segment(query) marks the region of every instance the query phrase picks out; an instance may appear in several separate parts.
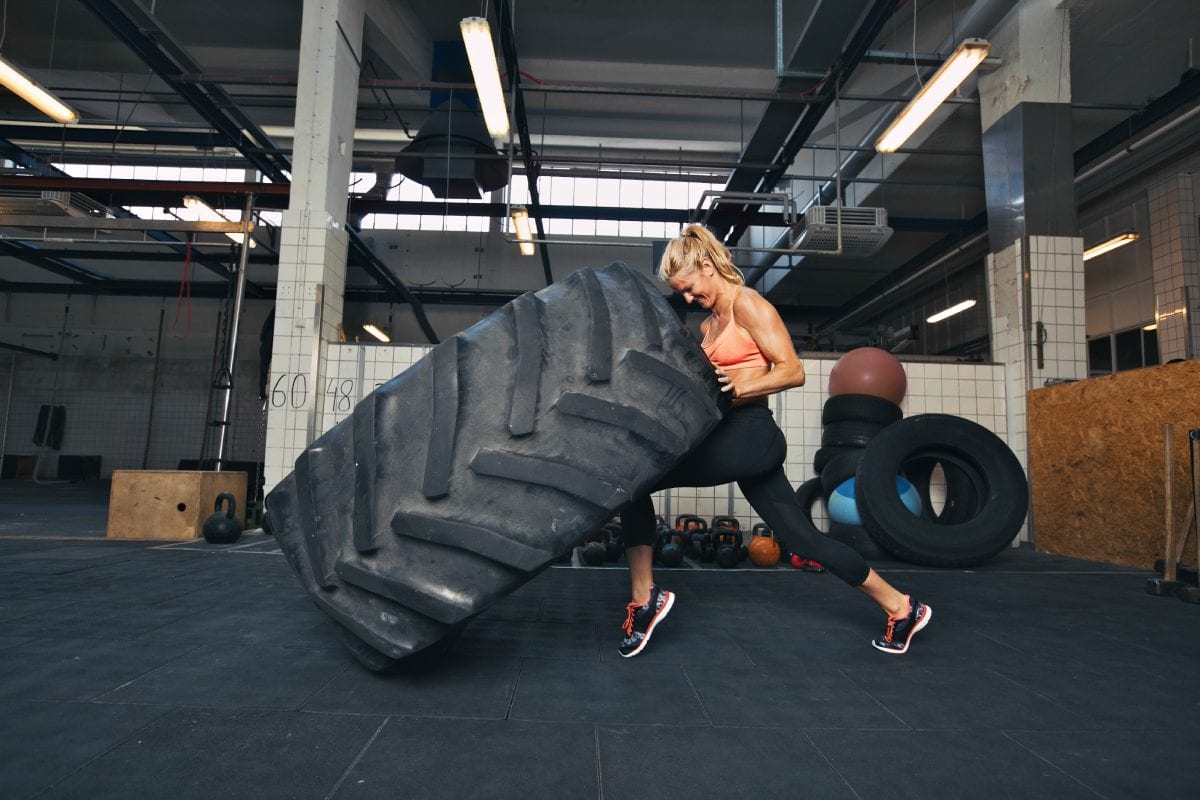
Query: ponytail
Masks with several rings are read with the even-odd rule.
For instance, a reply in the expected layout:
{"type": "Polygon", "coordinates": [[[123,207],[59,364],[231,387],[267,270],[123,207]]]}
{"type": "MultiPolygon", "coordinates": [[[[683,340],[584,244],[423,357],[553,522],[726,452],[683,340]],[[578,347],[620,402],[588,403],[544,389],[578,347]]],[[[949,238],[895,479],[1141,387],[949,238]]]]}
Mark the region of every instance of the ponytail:
{"type": "Polygon", "coordinates": [[[658,275],[663,281],[667,281],[679,274],[686,274],[699,268],[702,259],[708,258],[722,278],[731,283],[741,285],[745,283],[743,274],[733,263],[728,250],[707,228],[698,224],[689,224],[684,227],[681,234],[669,242],[661,260],[658,275]]]}

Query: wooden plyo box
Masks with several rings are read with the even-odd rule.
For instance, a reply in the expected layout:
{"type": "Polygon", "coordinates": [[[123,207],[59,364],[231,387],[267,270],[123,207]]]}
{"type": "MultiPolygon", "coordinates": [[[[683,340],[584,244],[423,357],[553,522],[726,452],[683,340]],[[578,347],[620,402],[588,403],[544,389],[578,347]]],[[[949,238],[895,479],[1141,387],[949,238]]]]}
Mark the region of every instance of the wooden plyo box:
{"type": "Polygon", "coordinates": [[[193,540],[201,537],[204,523],[213,513],[217,496],[224,491],[232,494],[236,499],[238,519],[243,518],[247,486],[247,473],[234,471],[167,471],[113,470],[106,533],[107,538],[153,540],[193,540]]]}

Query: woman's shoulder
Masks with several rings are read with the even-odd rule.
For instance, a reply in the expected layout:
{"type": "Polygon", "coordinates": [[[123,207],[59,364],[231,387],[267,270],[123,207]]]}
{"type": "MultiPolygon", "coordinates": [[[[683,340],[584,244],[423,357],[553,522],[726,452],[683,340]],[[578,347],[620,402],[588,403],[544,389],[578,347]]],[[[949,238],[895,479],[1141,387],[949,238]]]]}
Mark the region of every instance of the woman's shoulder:
{"type": "Polygon", "coordinates": [[[735,314],[739,316],[756,317],[765,314],[769,315],[778,313],[772,304],[768,300],[755,290],[746,286],[741,286],[735,298],[735,314]]]}

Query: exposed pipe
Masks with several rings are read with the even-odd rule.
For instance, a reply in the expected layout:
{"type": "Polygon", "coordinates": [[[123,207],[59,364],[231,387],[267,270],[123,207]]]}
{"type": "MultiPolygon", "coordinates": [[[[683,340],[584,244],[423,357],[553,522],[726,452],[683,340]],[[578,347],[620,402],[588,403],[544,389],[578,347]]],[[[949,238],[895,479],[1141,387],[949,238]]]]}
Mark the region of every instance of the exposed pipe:
{"type": "Polygon", "coordinates": [[[987,239],[988,233],[984,231],[973,236],[951,250],[935,259],[871,299],[860,304],[855,308],[821,324],[814,333],[820,335],[835,329],[845,322],[853,318],[882,301],[897,291],[910,284],[954,257],[976,247],[987,239]]]}
{"type": "MultiPolygon", "coordinates": [[[[980,34],[989,33],[1010,10],[1014,4],[1013,0],[980,0],[969,8],[948,37],[936,48],[938,52],[948,52],[958,45],[958,39],[976,32],[980,34]]],[[[892,108],[885,109],[839,168],[842,184],[852,183],[875,156],[873,143],[898,110],[901,103],[897,101],[892,108]]],[[[779,258],[773,254],[767,254],[759,263],[745,272],[746,284],[752,286],[764,277],[767,271],[779,258]]],[[[835,188],[833,179],[828,179],[803,208],[801,214],[828,197],[835,188]]],[[[773,247],[786,247],[791,237],[791,231],[784,231],[774,242],[773,247]]],[[[902,94],[910,94],[918,80],[914,77],[905,81],[902,94]]]]}
{"type": "Polygon", "coordinates": [[[222,411],[219,429],[215,467],[216,472],[222,471],[228,432],[230,424],[230,409],[232,398],[240,322],[245,292],[247,262],[249,250],[249,235],[251,214],[253,210],[254,196],[247,194],[241,220],[243,228],[234,301],[229,328],[229,341],[225,372],[226,382],[222,389],[223,396],[221,401],[222,411]]]}
{"type": "Polygon", "coordinates": [[[1131,155],[1137,150],[1166,134],[1183,124],[1200,115],[1200,104],[1175,119],[1129,143],[1117,152],[1076,175],[1075,180],[1076,185],[1131,155]]]}
{"type": "Polygon", "coordinates": [[[153,420],[156,402],[162,339],[165,315],[165,303],[160,306],[160,316],[155,351],[150,398],[150,404],[147,416],[146,438],[144,447],[142,469],[148,469],[148,457],[152,439],[153,420]]]}

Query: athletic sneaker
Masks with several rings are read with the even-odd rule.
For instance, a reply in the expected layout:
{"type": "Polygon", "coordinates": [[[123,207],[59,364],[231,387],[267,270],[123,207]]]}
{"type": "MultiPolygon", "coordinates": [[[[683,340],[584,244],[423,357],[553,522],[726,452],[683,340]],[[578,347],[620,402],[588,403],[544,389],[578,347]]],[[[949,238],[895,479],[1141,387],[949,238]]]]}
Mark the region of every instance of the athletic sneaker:
{"type": "Polygon", "coordinates": [[[920,602],[913,602],[910,598],[909,605],[909,612],[905,617],[898,619],[889,619],[886,630],[883,637],[872,640],[873,646],[886,653],[893,654],[902,654],[906,652],[913,636],[928,624],[932,616],[932,608],[920,602]]]}
{"type": "Polygon", "coordinates": [[[655,627],[672,609],[674,601],[674,594],[655,585],[651,585],[649,601],[643,606],[632,602],[627,605],[627,614],[623,627],[625,636],[619,648],[620,655],[627,658],[634,656],[641,652],[649,641],[655,627]]]}

